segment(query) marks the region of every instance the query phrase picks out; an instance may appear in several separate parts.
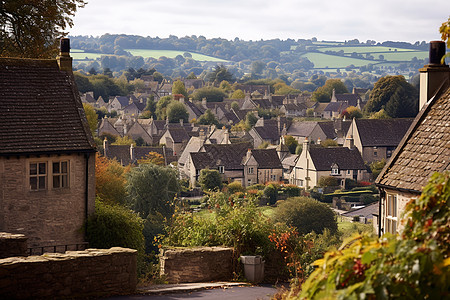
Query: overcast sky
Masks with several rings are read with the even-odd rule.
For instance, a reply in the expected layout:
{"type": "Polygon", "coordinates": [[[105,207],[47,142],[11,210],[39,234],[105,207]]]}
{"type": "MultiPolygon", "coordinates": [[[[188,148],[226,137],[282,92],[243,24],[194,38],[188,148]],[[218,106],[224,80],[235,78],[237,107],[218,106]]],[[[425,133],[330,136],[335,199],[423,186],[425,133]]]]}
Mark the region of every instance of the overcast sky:
{"type": "Polygon", "coordinates": [[[450,0],[444,0],[238,0],[88,0],[88,4],[83,8],[79,9],[74,19],[74,25],[70,30],[70,35],[88,35],[99,36],[106,33],[115,34],[133,34],[154,37],[167,37],[171,34],[179,37],[195,35],[210,38],[219,37],[229,39],[239,38],[246,40],[253,40],[279,38],[284,40],[288,38],[296,39],[316,37],[320,40],[333,40],[342,41],[356,38],[363,42],[369,39],[381,42],[387,40],[408,42],[439,40],[440,36],[438,30],[440,26],[450,16],[450,0]]]}

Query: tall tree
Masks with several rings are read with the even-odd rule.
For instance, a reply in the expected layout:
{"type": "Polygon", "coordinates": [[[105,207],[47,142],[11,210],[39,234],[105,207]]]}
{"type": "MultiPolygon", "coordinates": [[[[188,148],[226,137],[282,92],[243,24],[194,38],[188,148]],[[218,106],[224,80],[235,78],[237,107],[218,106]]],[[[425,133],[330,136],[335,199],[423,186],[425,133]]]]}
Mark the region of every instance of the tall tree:
{"type": "Polygon", "coordinates": [[[220,66],[216,66],[214,70],[210,73],[207,76],[208,81],[218,84],[223,81],[233,82],[234,81],[233,74],[229,72],[227,68],[222,65],[220,66]]]}
{"type": "Polygon", "coordinates": [[[50,1],[10,0],[0,2],[0,56],[24,57],[29,58],[50,58],[57,54],[57,50],[58,44],[57,39],[66,35],[65,28],[73,26],[72,18],[75,14],[77,9],[83,7],[87,3],[83,0],[54,0],[50,1]]]}
{"type": "Polygon", "coordinates": [[[175,123],[180,121],[182,118],[184,122],[188,122],[189,118],[189,115],[185,106],[181,103],[177,101],[171,101],[171,102],[167,107],[167,116],[168,118],[170,123],[175,123]]]}
{"type": "Polygon", "coordinates": [[[172,88],[172,95],[178,94],[182,94],[186,99],[188,98],[188,94],[186,90],[185,86],[183,82],[179,80],[178,80],[174,82],[172,88]]]}
{"type": "Polygon", "coordinates": [[[347,87],[345,85],[340,79],[328,79],[323,86],[318,88],[312,95],[312,100],[320,102],[330,102],[332,95],[334,89],[335,93],[339,94],[344,93],[348,93],[347,87]]]}
{"type": "Polygon", "coordinates": [[[384,109],[389,117],[413,117],[417,114],[418,108],[418,92],[412,85],[407,82],[403,76],[400,75],[396,76],[388,76],[380,78],[375,84],[368,102],[364,108],[364,112],[367,114],[371,114],[384,109]]]}

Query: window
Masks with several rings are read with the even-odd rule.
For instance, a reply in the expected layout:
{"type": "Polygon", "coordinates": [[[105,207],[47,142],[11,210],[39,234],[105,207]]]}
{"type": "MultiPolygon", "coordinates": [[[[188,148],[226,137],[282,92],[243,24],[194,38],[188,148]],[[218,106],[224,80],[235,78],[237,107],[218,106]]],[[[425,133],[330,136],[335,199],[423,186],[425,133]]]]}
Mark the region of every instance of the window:
{"type": "Polygon", "coordinates": [[[386,225],[385,223],[386,228],[386,232],[389,232],[394,234],[397,233],[397,195],[391,194],[387,194],[386,201],[386,206],[385,210],[386,214],[386,225]]]}
{"type": "Polygon", "coordinates": [[[347,170],[347,174],[350,175],[351,175],[351,170],[347,170]]]}
{"type": "Polygon", "coordinates": [[[46,162],[40,162],[38,163],[30,163],[29,176],[30,191],[31,190],[45,190],[47,186],[47,166],[46,162]]]}
{"type": "Polygon", "coordinates": [[[59,162],[54,162],[52,163],[53,167],[52,166],[53,180],[53,188],[64,188],[68,187],[68,162],[66,161],[61,161],[59,162]]]}
{"type": "Polygon", "coordinates": [[[248,179],[247,186],[251,186],[252,184],[252,180],[250,179],[248,179]]]}
{"type": "Polygon", "coordinates": [[[219,173],[224,174],[225,169],[224,166],[220,166],[218,167],[219,173]]]}
{"type": "Polygon", "coordinates": [[[339,175],[340,173],[339,168],[337,166],[333,166],[331,170],[331,175],[339,175]]]}
{"type": "Polygon", "coordinates": [[[377,147],[373,147],[373,156],[377,157],[376,156],[378,155],[377,151],[377,147]]]}
{"type": "Polygon", "coordinates": [[[248,170],[248,174],[253,174],[254,172],[254,168],[253,167],[249,167],[248,170]]]}
{"type": "Polygon", "coordinates": [[[271,181],[276,181],[277,177],[276,179],[276,175],[270,175],[271,181]]]}

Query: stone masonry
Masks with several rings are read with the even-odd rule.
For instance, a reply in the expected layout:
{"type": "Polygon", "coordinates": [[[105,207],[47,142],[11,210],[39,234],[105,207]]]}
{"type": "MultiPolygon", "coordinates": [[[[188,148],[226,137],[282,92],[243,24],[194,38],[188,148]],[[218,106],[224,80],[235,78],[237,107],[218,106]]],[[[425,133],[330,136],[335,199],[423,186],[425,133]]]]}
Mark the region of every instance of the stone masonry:
{"type": "Polygon", "coordinates": [[[221,247],[200,247],[202,248],[185,249],[163,249],[160,259],[161,263],[161,275],[164,276],[169,283],[182,283],[195,282],[218,281],[225,281],[233,279],[233,249],[221,247]]]}
{"type": "Polygon", "coordinates": [[[27,256],[27,239],[24,235],[20,234],[12,234],[8,233],[0,232],[0,259],[15,256],[27,256]]]}
{"type": "Polygon", "coordinates": [[[84,251],[68,251],[64,254],[54,253],[47,253],[41,256],[15,257],[0,259],[0,299],[53,299],[82,298],[115,295],[135,292],[137,281],[137,270],[136,264],[137,250],[115,247],[110,249],[88,249],[84,251]]]}

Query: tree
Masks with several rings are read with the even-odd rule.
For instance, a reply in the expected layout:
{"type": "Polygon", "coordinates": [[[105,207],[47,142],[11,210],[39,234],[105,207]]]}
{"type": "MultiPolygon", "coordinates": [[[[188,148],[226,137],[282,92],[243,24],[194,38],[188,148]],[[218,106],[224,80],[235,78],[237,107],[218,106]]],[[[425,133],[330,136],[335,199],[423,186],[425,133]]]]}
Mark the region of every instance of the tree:
{"type": "Polygon", "coordinates": [[[209,86],[205,86],[207,87],[200,88],[196,90],[195,91],[192,96],[196,100],[201,100],[205,97],[208,102],[222,102],[225,97],[227,96],[223,90],[219,88],[209,86]]]}
{"type": "Polygon", "coordinates": [[[163,166],[165,165],[165,161],[163,156],[160,154],[156,152],[149,152],[142,158],[137,160],[137,161],[139,165],[144,164],[154,164],[158,165],[163,166]]]}
{"type": "Polygon", "coordinates": [[[333,91],[334,89],[336,94],[347,93],[348,93],[347,87],[345,85],[340,79],[328,79],[323,86],[319,87],[312,95],[312,99],[313,101],[324,102],[329,102],[331,99],[333,91]]]}
{"type": "Polygon", "coordinates": [[[97,129],[98,121],[98,116],[94,108],[90,105],[86,103],[83,103],[83,106],[90,130],[92,135],[95,136],[95,134],[97,129]]]}
{"type": "Polygon", "coordinates": [[[191,72],[186,78],[187,79],[197,79],[197,76],[193,73],[195,72],[191,72]]]}
{"type": "Polygon", "coordinates": [[[319,178],[318,185],[320,187],[337,186],[339,186],[339,181],[336,177],[330,176],[322,176],[319,178]]]}
{"type": "Polygon", "coordinates": [[[166,119],[167,115],[166,109],[167,111],[167,106],[171,103],[172,99],[171,96],[162,96],[156,104],[156,108],[155,113],[158,119],[161,120],[162,120],[166,119]]]}
{"type": "Polygon", "coordinates": [[[248,129],[250,129],[255,125],[258,120],[258,118],[254,113],[250,112],[248,112],[245,117],[245,125],[246,125],[248,129]]]}
{"type": "Polygon", "coordinates": [[[174,82],[172,88],[172,95],[181,94],[187,99],[188,98],[188,94],[185,88],[185,86],[183,82],[179,80],[178,80],[174,82]]]}
{"type": "Polygon", "coordinates": [[[231,103],[231,108],[236,111],[240,110],[239,109],[239,105],[238,102],[234,101],[231,103]]]}
{"type": "Polygon", "coordinates": [[[284,222],[289,226],[295,226],[300,234],[306,234],[313,231],[318,234],[323,233],[324,229],[328,229],[332,233],[337,232],[337,224],[334,213],[329,206],[311,198],[305,197],[294,197],[288,199],[280,204],[274,211],[274,217],[276,221],[284,222]]]}
{"type": "Polygon", "coordinates": [[[127,188],[128,196],[128,202],[132,209],[145,219],[150,215],[154,215],[159,213],[166,217],[170,216],[173,212],[174,208],[173,202],[176,195],[180,190],[180,185],[177,178],[178,174],[174,169],[153,164],[143,164],[138,167],[131,169],[127,176],[128,180],[127,188]]]}
{"type": "Polygon", "coordinates": [[[348,119],[358,118],[362,118],[363,116],[363,115],[360,109],[354,106],[348,106],[342,113],[342,117],[344,117],[344,116],[348,119]]]}
{"type": "Polygon", "coordinates": [[[219,191],[222,187],[222,179],[220,174],[217,170],[203,169],[200,172],[200,177],[199,175],[198,181],[200,185],[204,191],[211,191],[215,189],[219,189],[219,191]]]}
{"type": "Polygon", "coordinates": [[[227,68],[222,65],[220,66],[217,65],[214,70],[207,75],[207,80],[216,84],[218,84],[223,81],[234,82],[233,74],[229,72],[227,68]]]}
{"type": "Polygon", "coordinates": [[[391,118],[386,112],[384,109],[381,109],[381,110],[370,115],[370,119],[389,119],[391,118]]]}
{"type": "Polygon", "coordinates": [[[117,137],[115,141],[115,142],[112,143],[112,145],[129,145],[129,146],[133,144],[133,145],[135,144],[134,140],[130,137],[129,136],[126,136],[122,137],[117,137]]]}
{"type": "Polygon", "coordinates": [[[171,101],[167,107],[167,117],[170,123],[176,123],[180,121],[182,118],[184,122],[188,122],[189,118],[189,115],[185,106],[185,105],[180,102],[176,101],[171,101]]]}
{"type": "Polygon", "coordinates": [[[126,180],[125,176],[129,169],[124,167],[118,162],[115,160],[111,160],[103,156],[97,154],[95,164],[95,172],[96,196],[100,199],[105,203],[113,205],[114,204],[121,204],[125,203],[126,193],[126,180]]]}
{"type": "Polygon", "coordinates": [[[370,96],[368,103],[364,106],[364,111],[367,115],[384,109],[389,117],[395,118],[402,117],[414,117],[418,111],[418,92],[412,85],[407,82],[403,76],[400,75],[396,76],[388,76],[380,78],[375,84],[370,96]]]}
{"type": "Polygon", "coordinates": [[[371,163],[370,164],[369,166],[372,173],[372,177],[374,181],[375,180],[381,172],[385,165],[386,165],[386,161],[387,160],[383,159],[380,161],[375,161],[371,163]]]}
{"type": "Polygon", "coordinates": [[[245,97],[245,93],[240,89],[236,89],[238,90],[235,90],[231,96],[232,99],[244,99],[245,97]]]}
{"type": "Polygon", "coordinates": [[[336,141],[332,139],[327,139],[321,142],[321,144],[322,147],[337,147],[338,145],[337,141],[336,141]]]}
{"type": "Polygon", "coordinates": [[[35,58],[52,58],[58,53],[58,43],[57,39],[66,35],[65,28],[73,26],[72,18],[75,14],[77,9],[85,6],[85,0],[69,0],[39,1],[15,0],[13,1],[1,1],[0,6],[0,56],[35,58]]]}
{"type": "Polygon", "coordinates": [[[290,135],[286,135],[284,138],[285,145],[289,148],[289,152],[292,154],[295,154],[296,149],[298,145],[298,141],[293,137],[290,135]]]}
{"type": "Polygon", "coordinates": [[[212,110],[207,109],[204,114],[200,116],[197,122],[198,124],[203,125],[214,125],[218,126],[219,124],[219,122],[215,116],[211,111],[212,110]]]}

